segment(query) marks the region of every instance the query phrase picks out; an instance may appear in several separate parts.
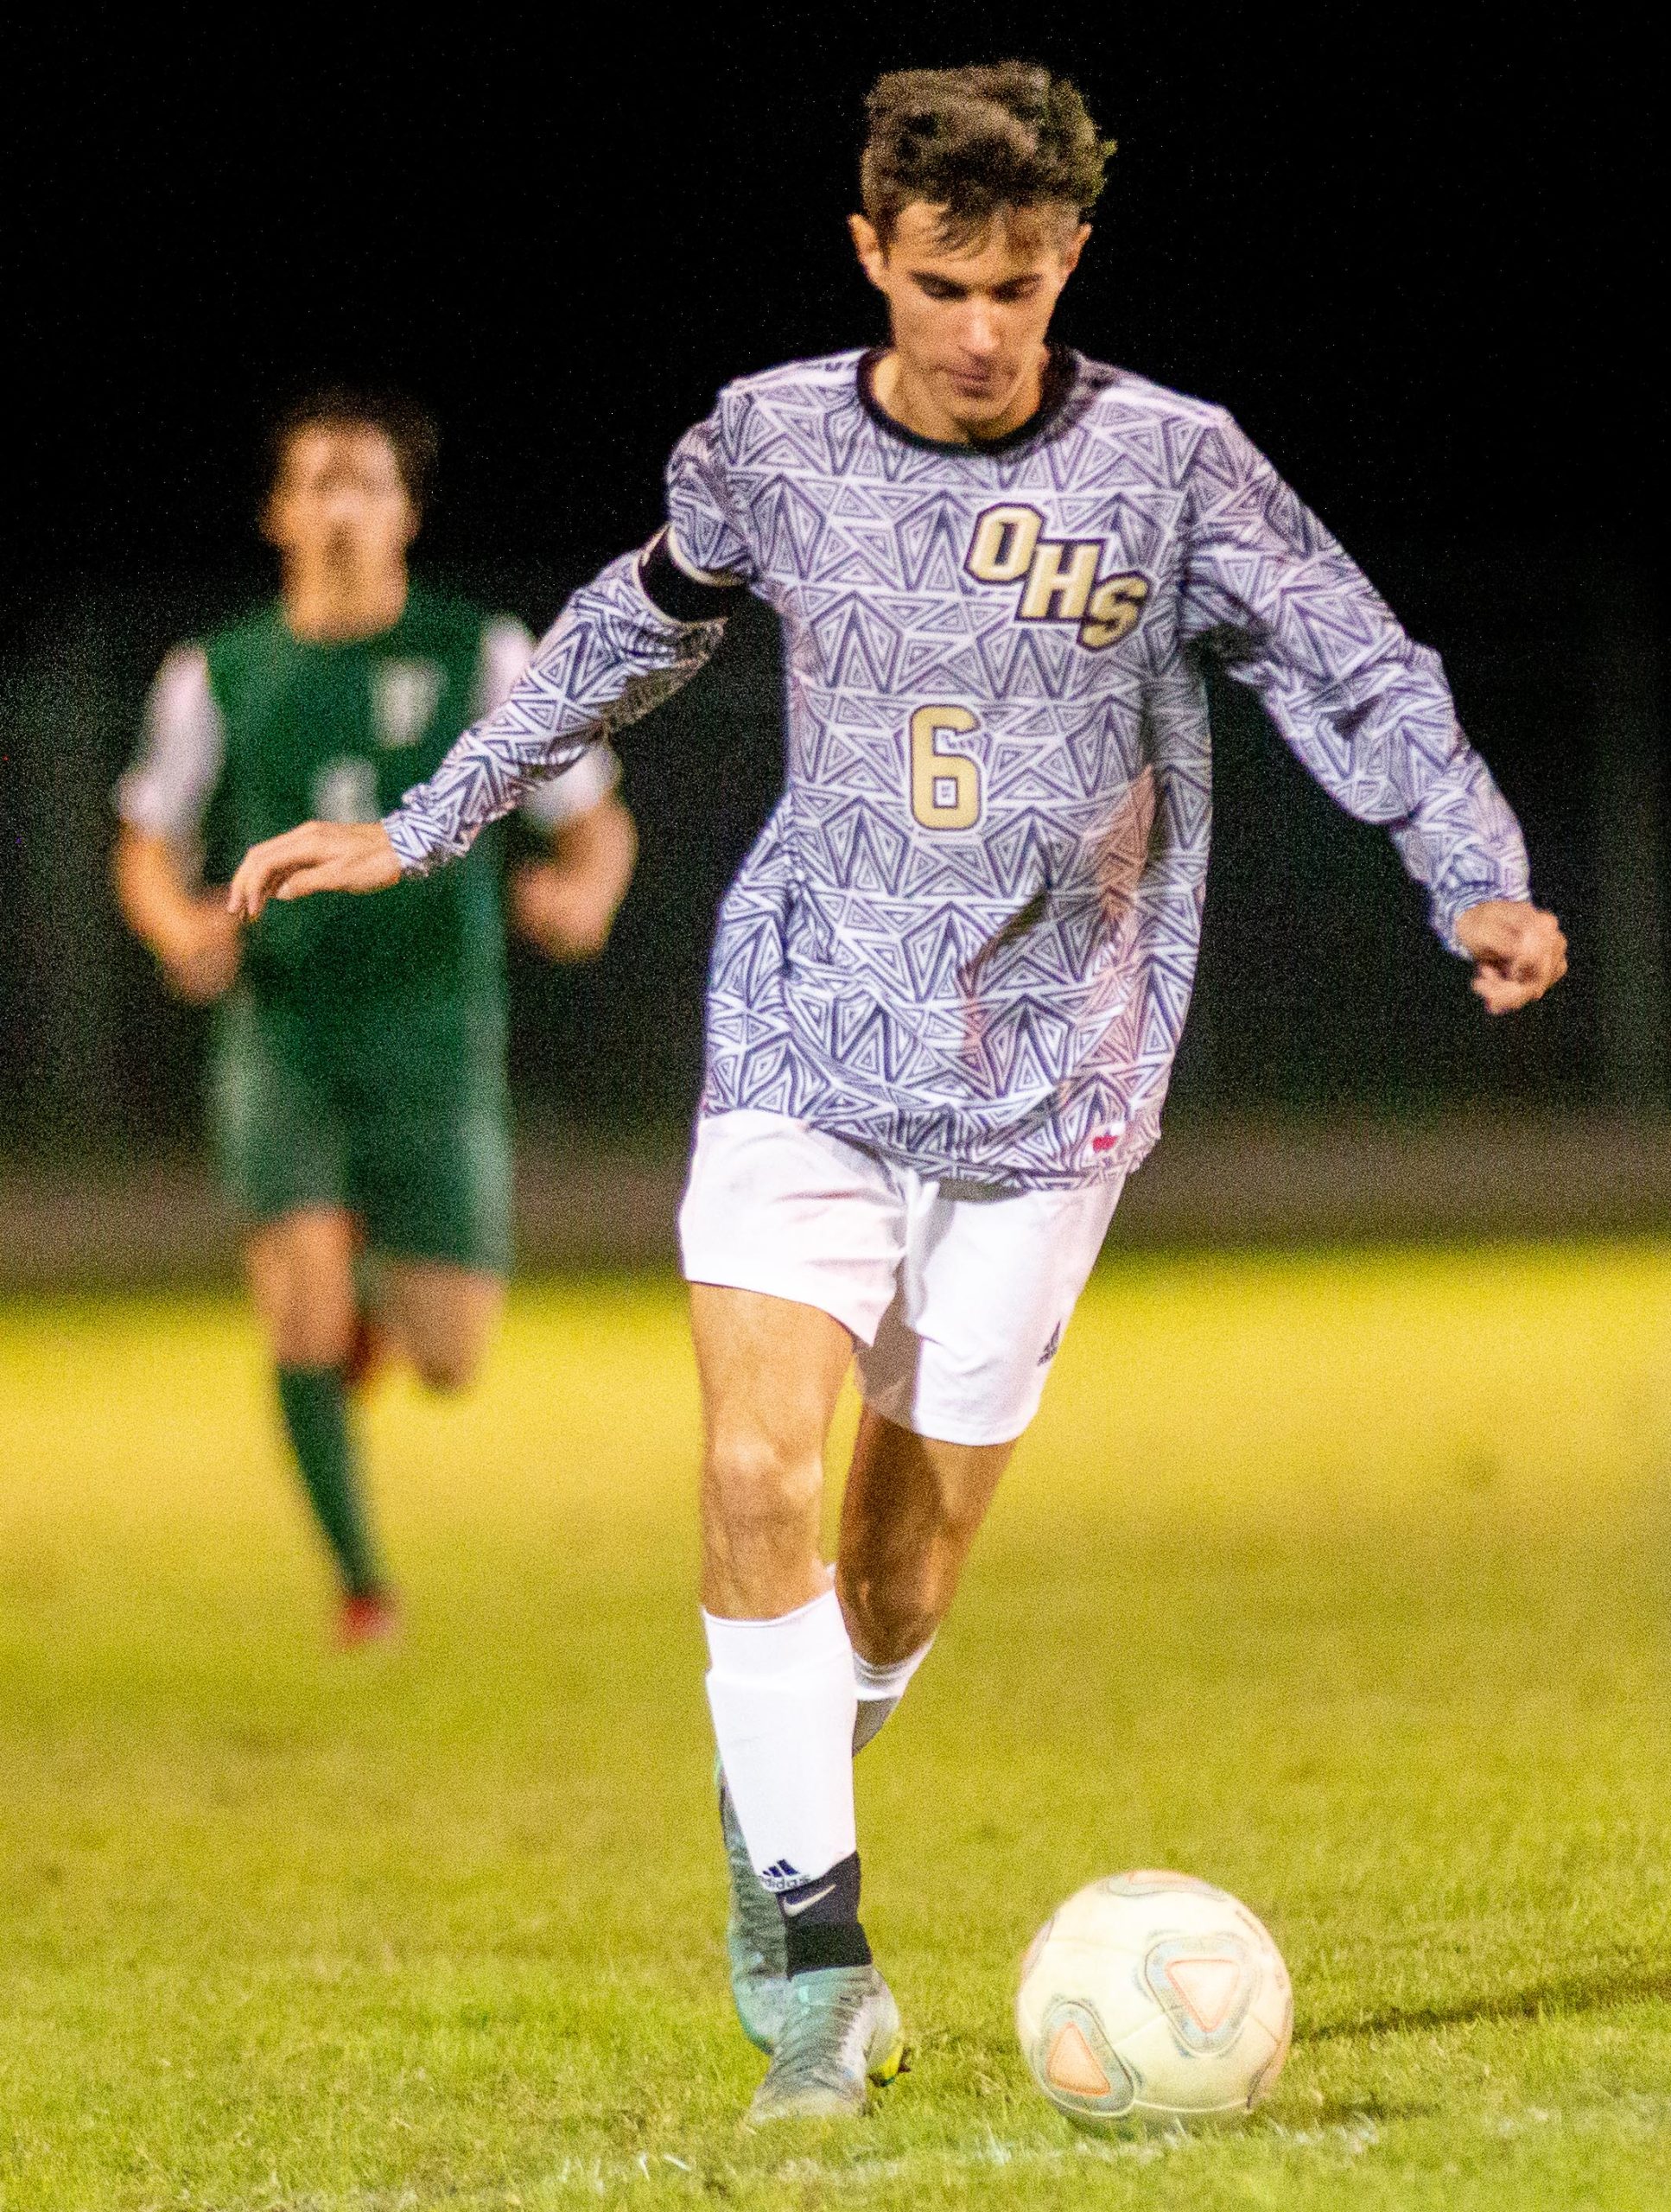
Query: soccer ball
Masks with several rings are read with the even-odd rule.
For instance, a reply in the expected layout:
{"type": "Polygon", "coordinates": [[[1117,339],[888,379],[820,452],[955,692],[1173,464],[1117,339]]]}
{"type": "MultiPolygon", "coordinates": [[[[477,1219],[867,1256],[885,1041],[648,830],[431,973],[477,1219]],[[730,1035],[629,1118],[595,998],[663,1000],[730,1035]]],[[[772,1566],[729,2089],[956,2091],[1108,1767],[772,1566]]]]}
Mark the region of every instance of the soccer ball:
{"type": "Polygon", "coordinates": [[[1292,1989],[1286,1965],[1267,1929],[1236,1898],[1204,1881],[1172,1872],[1138,1871],[1098,1880],[1071,1897],[1039,1932],[1023,1958],[1015,2022],[1026,2060],[1042,2093],[1074,2123],[1090,2131],[1115,2133],[1229,2121],[1247,2113],[1268,2093],[1286,2061],[1292,2030],[1292,1989]]]}

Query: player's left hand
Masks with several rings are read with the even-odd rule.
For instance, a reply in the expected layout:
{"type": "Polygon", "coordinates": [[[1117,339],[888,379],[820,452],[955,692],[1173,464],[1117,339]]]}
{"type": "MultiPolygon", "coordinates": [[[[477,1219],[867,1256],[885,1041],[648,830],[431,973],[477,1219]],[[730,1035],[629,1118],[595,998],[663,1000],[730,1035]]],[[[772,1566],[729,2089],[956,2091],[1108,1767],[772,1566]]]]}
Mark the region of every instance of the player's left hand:
{"type": "Polygon", "coordinates": [[[1455,936],[1475,964],[1472,988],[1493,1015],[1516,1010],[1545,995],[1566,972],[1566,941],[1554,916],[1526,901],[1488,900],[1462,912],[1455,924],[1455,936]]]}
{"type": "Polygon", "coordinates": [[[595,957],[606,944],[619,896],[618,887],[597,873],[550,861],[526,862],[511,872],[507,888],[509,913],[518,931],[547,957],[556,962],[575,962],[595,957]]]}

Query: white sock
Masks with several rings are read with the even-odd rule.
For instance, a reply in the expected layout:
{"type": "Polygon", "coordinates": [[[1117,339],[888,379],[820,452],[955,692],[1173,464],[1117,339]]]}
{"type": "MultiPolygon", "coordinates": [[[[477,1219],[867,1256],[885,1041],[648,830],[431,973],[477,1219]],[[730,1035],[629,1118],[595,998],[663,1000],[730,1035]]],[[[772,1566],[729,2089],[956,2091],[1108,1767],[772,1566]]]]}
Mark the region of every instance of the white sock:
{"type": "Polygon", "coordinates": [[[735,1620],[703,1614],[710,1659],[707,1688],[722,1768],[753,1864],[767,1888],[776,1891],[815,1878],[856,1850],[851,1759],[856,1708],[854,1656],[838,1602],[832,1590],[786,1616],[767,1620],[735,1620]]]}
{"type": "Polygon", "coordinates": [[[892,1666],[874,1667],[855,1650],[853,1659],[857,1707],[852,1746],[855,1755],[874,1738],[902,1699],[908,1683],[928,1655],[934,1639],[931,1635],[921,1648],[892,1666]]]}

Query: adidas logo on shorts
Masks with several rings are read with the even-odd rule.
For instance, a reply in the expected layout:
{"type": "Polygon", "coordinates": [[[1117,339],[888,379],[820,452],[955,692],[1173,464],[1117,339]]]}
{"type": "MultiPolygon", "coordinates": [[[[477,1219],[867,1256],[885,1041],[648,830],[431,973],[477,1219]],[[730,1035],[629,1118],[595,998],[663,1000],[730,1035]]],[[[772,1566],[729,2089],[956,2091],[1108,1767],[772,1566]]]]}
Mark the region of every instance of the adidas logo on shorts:
{"type": "Polygon", "coordinates": [[[1036,1364],[1041,1366],[1047,1365],[1054,1357],[1059,1350],[1062,1339],[1062,1325],[1059,1321],[1054,1328],[1036,1364]]]}

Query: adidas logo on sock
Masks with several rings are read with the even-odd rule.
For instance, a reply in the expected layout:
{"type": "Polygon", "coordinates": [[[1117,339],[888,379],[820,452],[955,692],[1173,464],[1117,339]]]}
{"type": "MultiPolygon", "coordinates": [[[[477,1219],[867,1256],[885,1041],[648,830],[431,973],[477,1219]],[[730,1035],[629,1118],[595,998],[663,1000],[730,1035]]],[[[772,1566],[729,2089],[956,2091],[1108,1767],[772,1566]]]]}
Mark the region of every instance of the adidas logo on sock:
{"type": "Polygon", "coordinates": [[[797,1886],[805,1878],[792,1864],[785,1859],[780,1859],[766,1868],[759,1875],[765,1887],[774,1893],[797,1886]]]}
{"type": "Polygon", "coordinates": [[[1048,1364],[1058,1352],[1062,1340],[1062,1325],[1059,1321],[1054,1328],[1037,1363],[1041,1366],[1048,1364]]]}

